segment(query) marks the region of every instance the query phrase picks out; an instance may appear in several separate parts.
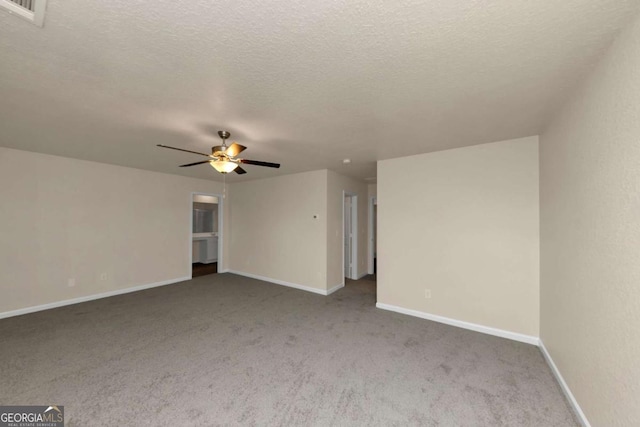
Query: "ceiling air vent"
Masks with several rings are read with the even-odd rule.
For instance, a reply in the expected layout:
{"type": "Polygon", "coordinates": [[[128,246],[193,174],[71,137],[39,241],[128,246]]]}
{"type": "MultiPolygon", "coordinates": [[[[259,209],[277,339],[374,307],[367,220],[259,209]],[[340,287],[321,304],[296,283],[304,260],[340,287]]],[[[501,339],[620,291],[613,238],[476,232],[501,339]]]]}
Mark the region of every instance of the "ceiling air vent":
{"type": "Polygon", "coordinates": [[[40,27],[43,26],[47,0],[0,0],[0,8],[8,10],[12,14],[16,15],[40,27]]]}

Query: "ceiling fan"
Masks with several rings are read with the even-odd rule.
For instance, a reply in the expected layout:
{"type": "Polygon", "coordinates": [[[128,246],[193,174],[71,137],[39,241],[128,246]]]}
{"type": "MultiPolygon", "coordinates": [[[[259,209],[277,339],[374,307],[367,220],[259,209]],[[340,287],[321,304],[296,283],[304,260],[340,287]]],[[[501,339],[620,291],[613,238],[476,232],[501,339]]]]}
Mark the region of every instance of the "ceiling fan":
{"type": "Polygon", "coordinates": [[[242,159],[236,157],[247,148],[234,142],[229,146],[226,145],[226,141],[230,136],[229,131],[218,131],[218,134],[222,140],[222,145],[212,147],[212,154],[207,154],[160,144],[156,146],[200,155],[208,157],[210,159],[202,161],[181,165],[179,167],[188,167],[208,163],[219,172],[225,174],[233,171],[239,174],[245,174],[246,172],[243,168],[238,165],[243,164],[254,165],[275,168],[279,168],[281,164],[254,160],[242,159]]]}

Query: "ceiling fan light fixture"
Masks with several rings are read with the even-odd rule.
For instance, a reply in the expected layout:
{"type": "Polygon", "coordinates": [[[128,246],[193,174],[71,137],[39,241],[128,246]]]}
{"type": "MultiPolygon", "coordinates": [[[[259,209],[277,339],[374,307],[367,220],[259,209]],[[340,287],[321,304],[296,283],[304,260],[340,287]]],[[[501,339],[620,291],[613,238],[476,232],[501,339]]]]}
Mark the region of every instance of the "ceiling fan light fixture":
{"type": "Polygon", "coordinates": [[[159,144],[157,146],[174,150],[195,154],[206,157],[208,159],[179,166],[182,167],[189,167],[208,163],[218,172],[224,174],[234,172],[240,175],[248,173],[243,168],[239,166],[240,163],[244,164],[275,168],[279,168],[281,164],[254,160],[242,159],[236,157],[247,148],[235,142],[228,146],[226,144],[226,139],[231,135],[226,130],[217,132],[223,141],[222,145],[212,147],[211,155],[200,152],[159,144]]]}
{"type": "Polygon", "coordinates": [[[235,170],[238,166],[238,164],[234,162],[227,160],[215,160],[210,162],[210,165],[219,172],[224,174],[225,173],[229,173],[235,170]]]}

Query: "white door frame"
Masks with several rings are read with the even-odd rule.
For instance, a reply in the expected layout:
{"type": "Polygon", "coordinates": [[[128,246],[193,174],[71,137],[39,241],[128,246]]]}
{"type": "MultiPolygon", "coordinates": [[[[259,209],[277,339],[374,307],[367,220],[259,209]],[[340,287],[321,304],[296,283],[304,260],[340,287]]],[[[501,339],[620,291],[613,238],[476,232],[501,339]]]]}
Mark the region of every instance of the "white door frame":
{"type": "Polygon", "coordinates": [[[192,278],[193,250],[193,198],[197,195],[217,197],[218,201],[218,252],[217,271],[220,273],[222,269],[223,261],[223,233],[224,199],[222,194],[212,193],[192,192],[190,196],[189,205],[189,244],[188,248],[189,258],[189,277],[192,278]]]}
{"type": "MultiPolygon", "coordinates": [[[[368,215],[368,226],[369,230],[368,249],[368,274],[374,274],[374,262],[376,249],[374,246],[374,237],[376,230],[376,223],[374,223],[374,210],[377,203],[377,196],[373,196],[369,198],[368,215]]],[[[376,220],[377,223],[377,217],[376,220]]]]}
{"type": "Polygon", "coordinates": [[[345,198],[350,196],[351,200],[351,248],[352,262],[350,271],[350,275],[346,277],[353,280],[358,280],[358,224],[357,220],[358,216],[358,194],[349,192],[343,190],[342,205],[342,220],[343,224],[342,229],[342,239],[341,243],[342,249],[342,276],[345,277],[345,252],[344,244],[345,240],[345,198]]]}

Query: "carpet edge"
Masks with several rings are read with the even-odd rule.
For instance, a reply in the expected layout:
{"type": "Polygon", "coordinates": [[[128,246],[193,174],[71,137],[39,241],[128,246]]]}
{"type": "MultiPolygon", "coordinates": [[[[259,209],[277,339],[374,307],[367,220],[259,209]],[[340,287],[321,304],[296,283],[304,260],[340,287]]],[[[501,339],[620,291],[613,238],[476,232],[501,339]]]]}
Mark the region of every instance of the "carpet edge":
{"type": "Polygon", "coordinates": [[[567,399],[579,422],[585,427],[592,427],[583,411],[569,387],[543,343],[542,338],[539,341],[539,348],[547,364],[551,370],[562,391],[567,399]]]}
{"type": "Polygon", "coordinates": [[[95,294],[64,300],[8,311],[0,313],[0,319],[18,316],[65,306],[109,297],[143,290],[163,286],[180,282],[190,280],[191,276],[185,276],[177,278],[121,289],[95,294]]]}
{"type": "Polygon", "coordinates": [[[495,328],[468,322],[415,310],[378,302],[375,307],[382,309],[416,317],[441,323],[486,334],[521,342],[537,346],[539,345],[539,338],[537,337],[495,328]]]}

